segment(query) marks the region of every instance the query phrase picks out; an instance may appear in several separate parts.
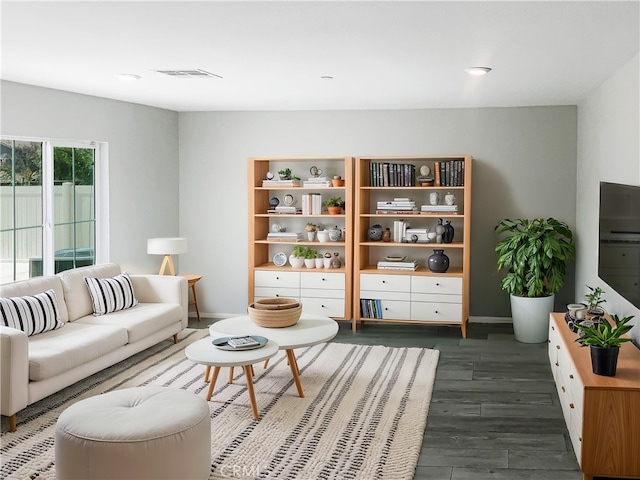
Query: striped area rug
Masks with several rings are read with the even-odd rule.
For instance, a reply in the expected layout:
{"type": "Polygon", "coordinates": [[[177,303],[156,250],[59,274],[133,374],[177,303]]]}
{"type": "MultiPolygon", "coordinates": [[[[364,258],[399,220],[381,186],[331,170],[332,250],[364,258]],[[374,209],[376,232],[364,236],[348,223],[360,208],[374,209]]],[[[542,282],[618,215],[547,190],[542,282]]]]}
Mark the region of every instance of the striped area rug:
{"type": "MultiPolygon", "coordinates": [[[[296,350],[305,398],[299,398],[284,354],[279,354],[271,360],[267,368],[256,364],[254,382],[260,420],[253,421],[242,368],[236,369],[233,384],[227,384],[228,371],[223,368],[210,404],[212,428],[212,466],[210,479],[248,478],[295,479],[412,479],[423,437],[439,354],[436,350],[329,343],[296,350]]],[[[203,381],[204,366],[195,364],[184,357],[184,347],[205,336],[206,330],[185,330],[178,345],[164,342],[37,403],[18,414],[18,432],[8,433],[4,422],[2,437],[2,479],[55,479],[54,434],[56,419],[65,408],[82,399],[112,390],[136,386],[155,385],[188,390],[204,398],[208,387],[203,381]]]]}

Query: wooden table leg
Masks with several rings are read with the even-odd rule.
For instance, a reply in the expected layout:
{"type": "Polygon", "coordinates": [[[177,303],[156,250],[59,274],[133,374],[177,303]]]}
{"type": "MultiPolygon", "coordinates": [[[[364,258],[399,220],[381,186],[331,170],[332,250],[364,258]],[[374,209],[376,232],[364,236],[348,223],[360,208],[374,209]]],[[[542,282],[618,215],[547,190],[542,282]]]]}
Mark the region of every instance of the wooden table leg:
{"type": "Polygon", "coordinates": [[[199,309],[197,297],[196,288],[195,282],[191,287],[192,292],[194,301],[193,304],[194,304],[197,315],[197,316],[199,323],[201,319],[199,309]]]}
{"type": "Polygon", "coordinates": [[[215,365],[213,372],[213,376],[211,380],[206,399],[208,402],[211,399],[220,369],[220,367],[216,366],[215,365]]]}
{"type": "Polygon", "coordinates": [[[292,372],[299,396],[304,399],[304,395],[301,384],[296,360],[293,349],[287,349],[286,352],[289,363],[290,368],[292,372]]]}
{"type": "Polygon", "coordinates": [[[229,371],[228,384],[232,384],[233,382],[234,367],[229,367],[229,371]]]}
{"type": "Polygon", "coordinates": [[[267,359],[264,361],[263,368],[266,369],[268,367],[269,361],[271,359],[267,359]]]}
{"type": "Polygon", "coordinates": [[[246,365],[243,367],[246,379],[247,387],[250,399],[253,415],[254,420],[258,420],[259,418],[258,412],[253,385],[253,380],[251,370],[251,365],[246,365]]]}
{"type": "Polygon", "coordinates": [[[204,382],[207,383],[208,381],[209,374],[211,369],[211,366],[206,366],[204,377],[204,382]]]}

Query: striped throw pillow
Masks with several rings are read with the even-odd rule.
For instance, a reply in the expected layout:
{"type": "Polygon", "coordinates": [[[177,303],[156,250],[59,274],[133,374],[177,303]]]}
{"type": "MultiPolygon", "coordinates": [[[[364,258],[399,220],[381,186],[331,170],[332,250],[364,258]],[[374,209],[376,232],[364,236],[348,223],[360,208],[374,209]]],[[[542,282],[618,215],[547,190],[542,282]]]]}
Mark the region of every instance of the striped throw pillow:
{"type": "Polygon", "coordinates": [[[109,278],[96,278],[86,277],[84,278],[89,290],[92,301],[93,309],[93,315],[97,316],[133,307],[139,304],[135,296],[132,283],[127,273],[123,272],[122,274],[109,278]]]}
{"type": "Polygon", "coordinates": [[[31,296],[13,297],[8,297],[0,298],[0,314],[2,318],[3,325],[9,327],[22,330],[29,336],[60,328],[65,325],[60,321],[55,290],[51,289],[42,293],[31,296]]]}

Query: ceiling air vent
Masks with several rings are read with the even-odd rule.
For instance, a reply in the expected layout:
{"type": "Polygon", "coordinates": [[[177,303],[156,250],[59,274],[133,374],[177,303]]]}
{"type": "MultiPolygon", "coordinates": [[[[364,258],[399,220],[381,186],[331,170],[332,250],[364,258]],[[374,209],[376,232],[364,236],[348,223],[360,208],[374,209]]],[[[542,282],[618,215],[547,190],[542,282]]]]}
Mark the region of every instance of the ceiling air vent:
{"type": "Polygon", "coordinates": [[[171,77],[180,78],[223,78],[222,76],[218,75],[199,69],[195,69],[191,70],[156,70],[157,73],[163,74],[171,77]]]}

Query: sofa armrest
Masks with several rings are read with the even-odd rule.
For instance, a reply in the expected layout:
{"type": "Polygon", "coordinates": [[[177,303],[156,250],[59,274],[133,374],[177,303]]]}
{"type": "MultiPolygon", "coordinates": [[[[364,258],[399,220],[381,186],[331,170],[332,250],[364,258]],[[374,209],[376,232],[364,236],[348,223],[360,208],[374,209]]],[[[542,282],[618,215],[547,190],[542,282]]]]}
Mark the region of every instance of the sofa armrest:
{"type": "Polygon", "coordinates": [[[136,297],[140,303],[171,303],[180,304],[183,309],[183,317],[182,322],[183,328],[187,328],[188,324],[188,295],[187,280],[182,277],[166,275],[156,275],[132,274],[130,275],[136,297]]]}
{"type": "Polygon", "coordinates": [[[9,327],[0,326],[0,411],[2,415],[10,416],[25,408],[28,404],[29,363],[28,356],[28,337],[26,333],[9,327]]]}

